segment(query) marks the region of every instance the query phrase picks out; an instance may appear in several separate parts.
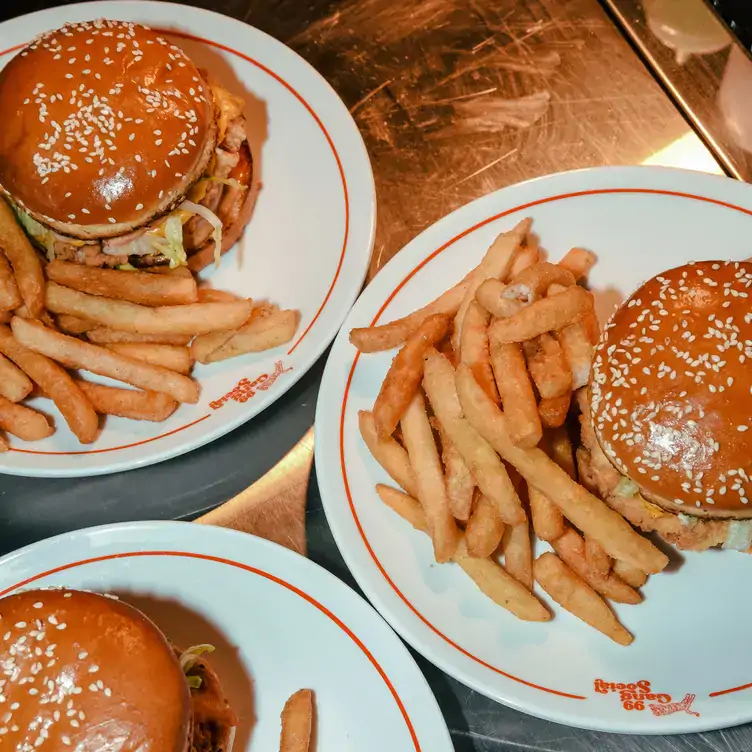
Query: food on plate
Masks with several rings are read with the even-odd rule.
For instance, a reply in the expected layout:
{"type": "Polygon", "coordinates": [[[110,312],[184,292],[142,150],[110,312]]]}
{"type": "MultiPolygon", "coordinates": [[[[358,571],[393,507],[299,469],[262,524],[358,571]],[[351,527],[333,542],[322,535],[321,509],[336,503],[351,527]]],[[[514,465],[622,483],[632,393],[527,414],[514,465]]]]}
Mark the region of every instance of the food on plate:
{"type": "Polygon", "coordinates": [[[0,249],[0,311],[12,311],[20,307],[23,303],[13,272],[9,262],[0,249]]]}
{"type": "Polygon", "coordinates": [[[737,550],[749,550],[752,543],[752,433],[752,319],[749,296],[752,290],[752,262],[703,261],[668,270],[647,281],[618,308],[605,328],[594,359],[589,401],[582,400],[582,446],[578,453],[581,472],[588,482],[631,522],[646,531],[654,530],[677,547],[698,550],[720,545],[737,550]]]}
{"type": "Polygon", "coordinates": [[[191,335],[176,334],[169,332],[158,334],[146,334],[122,331],[105,327],[96,326],[86,332],[86,340],[92,343],[101,345],[125,343],[162,344],[175,346],[188,345],[192,339],[191,335]]]}
{"type": "Polygon", "coordinates": [[[137,609],[113,597],[69,589],[26,590],[0,599],[0,615],[6,634],[1,648],[3,664],[15,667],[4,686],[4,742],[14,749],[142,749],[145,742],[153,752],[171,752],[188,749],[198,752],[230,752],[238,719],[222,692],[221,682],[203,654],[214,649],[204,644],[183,650],[171,644],[161,630],[137,609]]]}
{"type": "Polygon", "coordinates": [[[112,415],[137,420],[142,420],[154,422],[162,422],[172,415],[179,406],[178,402],[165,393],[113,387],[97,384],[78,379],[76,384],[90,402],[96,412],[100,415],[112,415]]]}
{"type": "Polygon", "coordinates": [[[53,428],[43,415],[31,409],[15,403],[0,395],[0,428],[8,433],[27,441],[35,441],[45,438],[53,433],[53,428]]]}
{"type": "MultiPolygon", "coordinates": [[[[637,605],[649,574],[660,573],[668,564],[668,556],[634,528],[656,529],[671,541],[679,524],[686,531],[708,526],[707,538],[721,544],[725,534],[751,547],[739,528],[747,522],[703,519],[688,523],[684,508],[678,515],[638,495],[646,474],[625,478],[603,452],[590,413],[589,389],[597,380],[622,378],[612,366],[618,344],[604,344],[612,334],[612,325],[596,350],[599,333],[592,294],[583,285],[596,259],[593,252],[575,247],[557,263],[544,261],[528,220],[498,237],[481,262],[456,285],[419,310],[395,322],[351,330],[350,341],[365,354],[404,345],[430,316],[454,317],[453,329],[425,348],[422,363],[412,362],[408,389],[413,398],[399,433],[390,421],[380,436],[371,412],[360,412],[360,429],[366,445],[402,491],[378,483],[376,490],[382,501],[416,528],[435,539],[437,514],[448,545],[435,553],[436,562],[456,562],[488,597],[522,619],[544,621],[552,615],[532,590],[536,581],[554,601],[619,644],[630,645],[633,636],[617,622],[606,601],[637,605]],[[554,551],[536,556],[534,538],[554,551]],[[420,453],[416,447],[416,425],[420,423],[420,453]],[[495,383],[489,388],[489,369],[495,383]]],[[[733,267],[735,284],[709,286],[714,292],[696,296],[693,306],[714,302],[702,325],[716,348],[722,340],[742,365],[752,352],[747,353],[752,320],[743,287],[752,286],[749,266],[712,264],[695,268],[695,285],[733,267]],[[743,324],[728,318],[740,306],[746,306],[743,324]]],[[[681,397],[664,375],[651,375],[648,390],[633,387],[648,376],[636,374],[622,385],[632,401],[649,400],[663,388],[683,404],[669,414],[680,423],[700,392],[708,405],[734,387],[745,391],[735,424],[734,446],[747,447],[726,477],[739,499],[747,477],[750,454],[743,422],[752,413],[749,376],[735,366],[711,390],[685,384],[681,397]]],[[[695,342],[698,325],[688,302],[680,303],[689,323],[680,318],[655,322],[669,328],[662,346],[695,342]]],[[[623,304],[631,316],[663,318],[654,299],[663,300],[660,290],[641,303],[623,304]]],[[[603,408],[613,416],[613,432],[627,432],[625,401],[603,408]]],[[[383,387],[378,395],[382,410],[400,412],[396,394],[383,387]]],[[[683,367],[720,371],[722,359],[709,352],[699,363],[683,367]]],[[[639,360],[640,351],[617,352],[626,361],[639,360]]],[[[605,400],[615,400],[611,383],[600,388],[605,400]]],[[[651,422],[650,407],[640,419],[651,422]]],[[[660,486],[661,477],[646,479],[660,486]]],[[[714,428],[728,437],[728,428],[714,428]]]]}
{"type": "Polygon", "coordinates": [[[294,693],[286,702],[281,714],[280,752],[308,752],[311,748],[314,723],[314,693],[309,689],[301,689],[294,693]]]}
{"type": "Polygon", "coordinates": [[[33,389],[33,385],[31,381],[22,370],[15,365],[3,355],[0,353],[0,395],[13,402],[19,402],[29,395],[33,389]]]}
{"type": "Polygon", "coordinates": [[[188,375],[192,369],[193,363],[189,347],[183,346],[140,343],[112,343],[105,345],[106,349],[155,365],[161,366],[177,373],[188,375]]]}
{"type": "Polygon", "coordinates": [[[186,265],[190,257],[208,251],[200,257],[211,262],[232,244],[250,219],[257,184],[242,101],[202,72],[184,52],[155,31],[137,24],[110,19],[70,24],[36,38],[0,72],[0,112],[13,113],[0,134],[0,185],[15,207],[22,224],[49,257],[96,267],[186,265]]]}

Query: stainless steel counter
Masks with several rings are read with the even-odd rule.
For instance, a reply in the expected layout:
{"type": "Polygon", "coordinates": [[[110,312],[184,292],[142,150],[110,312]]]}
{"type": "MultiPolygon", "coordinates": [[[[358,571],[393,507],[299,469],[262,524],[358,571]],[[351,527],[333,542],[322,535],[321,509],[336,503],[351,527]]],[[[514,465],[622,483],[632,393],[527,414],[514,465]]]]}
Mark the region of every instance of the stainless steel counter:
{"type": "MultiPolygon", "coordinates": [[[[288,43],[322,72],[346,101],[363,133],[374,165],[379,201],[379,226],[370,277],[414,235],[449,211],[495,188],[555,171],[606,164],[670,164],[720,173],[717,163],[596,0],[213,0],[200,0],[194,3],[239,18],[288,43]]],[[[0,552],[61,531],[105,521],[147,518],[193,517],[234,495],[273,466],[310,426],[321,372],[320,363],[300,384],[259,418],[209,447],[155,467],[116,476],[77,481],[38,481],[0,477],[0,552]]],[[[585,732],[534,719],[498,705],[469,690],[418,658],[448,720],[458,752],[499,752],[509,750],[728,752],[752,748],[752,734],[748,728],[683,737],[629,737],[585,732]]],[[[309,556],[354,585],[328,531],[314,480],[308,491],[309,556]]],[[[27,0],[18,10],[30,11],[56,4],[54,0],[27,0]]],[[[9,16],[7,3],[0,15],[9,16]]]]}

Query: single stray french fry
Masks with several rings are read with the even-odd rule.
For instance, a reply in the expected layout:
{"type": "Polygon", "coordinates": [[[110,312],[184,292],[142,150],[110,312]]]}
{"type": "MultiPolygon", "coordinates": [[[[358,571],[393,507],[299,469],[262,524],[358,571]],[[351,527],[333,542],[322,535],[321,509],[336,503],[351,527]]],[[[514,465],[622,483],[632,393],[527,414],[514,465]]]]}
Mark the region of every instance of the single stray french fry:
{"type": "Polygon", "coordinates": [[[308,689],[301,689],[292,695],[285,704],[281,716],[280,752],[309,752],[313,731],[314,697],[312,690],[308,689]]]}

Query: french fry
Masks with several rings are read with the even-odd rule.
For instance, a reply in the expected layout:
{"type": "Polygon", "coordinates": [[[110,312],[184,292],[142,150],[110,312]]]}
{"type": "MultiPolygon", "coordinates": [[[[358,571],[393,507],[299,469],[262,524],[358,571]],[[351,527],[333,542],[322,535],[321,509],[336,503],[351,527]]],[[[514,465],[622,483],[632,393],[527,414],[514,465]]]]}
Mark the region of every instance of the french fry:
{"type": "Polygon", "coordinates": [[[584,555],[586,563],[590,571],[594,572],[598,576],[605,579],[610,574],[612,566],[612,561],[598,543],[587,537],[585,541],[584,555]]]}
{"type": "Polygon", "coordinates": [[[231,293],[221,290],[210,288],[199,288],[197,292],[197,302],[203,303],[214,302],[230,302],[239,299],[239,297],[231,293]]]}
{"type": "Polygon", "coordinates": [[[550,431],[548,452],[551,459],[569,475],[574,480],[577,474],[572,443],[569,433],[565,427],[561,427],[550,431]]]}
{"type": "Polygon", "coordinates": [[[456,549],[460,537],[460,533],[452,516],[447,497],[443,473],[432,431],[426,411],[422,394],[419,390],[414,395],[401,420],[402,431],[411,465],[415,476],[419,499],[425,513],[428,527],[434,546],[434,554],[437,562],[441,563],[450,560],[456,549]]]}
{"type": "Polygon", "coordinates": [[[561,512],[557,506],[547,498],[545,494],[534,486],[528,485],[528,494],[532,524],[537,537],[550,543],[565,533],[565,523],[561,512]]]}
{"type": "MultiPolygon", "coordinates": [[[[96,437],[99,427],[98,418],[92,406],[67,372],[50,359],[28,348],[15,338],[8,327],[0,325],[0,352],[12,361],[54,401],[72,431],[81,443],[92,443],[96,437]]],[[[12,323],[21,329],[36,330],[42,324],[14,318],[12,323]]],[[[51,336],[64,336],[50,331],[51,336]]]]}
{"type": "MultiPolygon", "coordinates": [[[[47,282],[46,301],[49,311],[58,314],[70,314],[96,321],[106,327],[141,334],[164,335],[195,335],[240,327],[249,318],[253,304],[245,299],[232,302],[147,307],[126,301],[99,297],[61,286],[54,282],[47,282]]],[[[153,279],[163,279],[157,276],[153,279]]]]}
{"type": "Polygon", "coordinates": [[[81,380],[76,380],[76,384],[91,402],[96,412],[102,415],[110,415],[132,419],[156,422],[163,422],[173,414],[178,407],[178,403],[166,394],[132,389],[117,388],[96,384],[81,380]]]}
{"type": "Polygon", "coordinates": [[[510,437],[514,444],[525,447],[536,447],[542,438],[542,427],[535,396],[520,344],[499,342],[492,326],[489,332],[491,360],[496,382],[505,414],[508,418],[510,437]]]}
{"type": "Polygon", "coordinates": [[[220,331],[196,337],[192,343],[191,350],[194,358],[203,363],[213,363],[253,352],[261,352],[288,343],[293,337],[299,325],[299,312],[290,310],[281,310],[266,307],[262,309],[255,309],[247,321],[235,331],[228,332],[220,331]]]}
{"type": "MultiPolygon", "coordinates": [[[[464,540],[460,540],[454,555],[453,559],[474,582],[483,593],[498,605],[507,610],[522,620],[543,622],[551,620],[551,614],[537,598],[495,562],[488,558],[482,559],[469,556],[464,540]]],[[[419,531],[427,533],[425,515],[420,505],[414,498],[387,486],[377,485],[376,490],[382,501],[419,531]]]]}
{"type": "Polygon", "coordinates": [[[19,402],[29,395],[33,389],[33,385],[25,373],[5,357],[4,355],[0,354],[0,396],[4,397],[11,402],[19,402]]]}
{"type": "Polygon", "coordinates": [[[616,602],[637,605],[642,599],[639,593],[622,580],[615,572],[603,571],[601,564],[592,565],[587,556],[586,544],[582,537],[572,527],[568,527],[563,534],[550,542],[559,558],[595,590],[605,597],[616,602]]]}
{"type": "Polygon", "coordinates": [[[47,278],[58,284],[87,294],[125,301],[147,306],[166,306],[196,303],[198,299],[196,281],[191,277],[182,277],[164,274],[151,274],[147,272],[97,268],[59,260],[52,260],[46,267],[47,278]]]}
{"type": "Polygon", "coordinates": [[[577,281],[585,277],[597,260],[597,256],[593,253],[584,249],[578,248],[573,248],[565,254],[557,264],[573,274],[577,281]]]}
{"type": "Polygon", "coordinates": [[[68,314],[61,314],[55,317],[57,328],[64,333],[75,336],[79,336],[97,328],[98,324],[92,321],[68,314]]]}
{"type": "Polygon", "coordinates": [[[383,382],[373,408],[374,418],[378,435],[384,437],[392,434],[419,387],[423,374],[423,359],[427,350],[446,336],[451,322],[448,317],[439,314],[427,317],[417,330],[410,336],[394,359],[383,382]]]}
{"type": "Polygon", "coordinates": [[[572,389],[576,390],[584,386],[588,383],[591,365],[594,355],[594,346],[591,342],[587,324],[583,322],[576,322],[557,331],[556,336],[560,345],[572,376],[572,389]]]}
{"type": "Polygon", "coordinates": [[[510,438],[503,413],[484,393],[467,367],[461,364],[456,371],[457,391],[464,415],[479,434],[531,484],[545,493],[571,522],[586,535],[597,541],[612,558],[624,560],[648,573],[658,573],[668,564],[668,558],[648,540],[640,535],[616,512],[575,482],[539,448],[525,449],[514,445],[510,438]]]}
{"type": "Polygon", "coordinates": [[[13,317],[13,313],[9,311],[4,311],[0,310],[0,324],[9,324],[13,317]]]}
{"type": "Polygon", "coordinates": [[[44,276],[40,259],[25,233],[18,223],[12,210],[6,201],[0,199],[0,246],[13,269],[14,277],[23,301],[33,318],[41,317],[45,304],[44,276]]]}
{"type": "Polygon", "coordinates": [[[21,306],[23,302],[10,264],[1,249],[0,252],[0,311],[12,311],[21,306]]]}
{"type": "Polygon", "coordinates": [[[501,279],[507,276],[530,227],[532,220],[527,218],[522,220],[510,231],[499,234],[486,252],[481,262],[477,268],[477,273],[466,291],[461,304],[455,317],[452,338],[452,343],[455,350],[459,352],[465,316],[479,285],[488,278],[501,279]]]}
{"type": "Polygon", "coordinates": [[[627,584],[634,588],[640,588],[646,583],[648,575],[644,572],[634,567],[623,561],[615,560],[613,563],[613,573],[627,584]]]}
{"type": "Polygon", "coordinates": [[[285,704],[281,716],[280,752],[309,752],[313,731],[314,697],[312,690],[308,689],[301,689],[292,695],[285,704]]]}
{"type": "Polygon", "coordinates": [[[13,315],[26,319],[39,321],[49,328],[53,329],[57,329],[56,323],[53,317],[45,309],[37,316],[32,315],[25,304],[14,311],[13,315]]]}
{"type": "Polygon", "coordinates": [[[378,437],[372,413],[367,411],[359,411],[359,427],[361,435],[369,450],[375,459],[397,484],[413,497],[417,497],[417,488],[414,475],[407,452],[393,437],[389,436],[383,439],[378,437]]]}
{"type": "Polygon", "coordinates": [[[0,429],[25,441],[38,441],[48,437],[54,433],[54,428],[48,422],[45,416],[27,407],[16,404],[0,396],[0,429]]]}
{"type": "Polygon", "coordinates": [[[186,345],[191,342],[192,336],[190,335],[163,333],[164,334],[141,334],[119,331],[104,327],[97,327],[86,332],[86,336],[89,341],[96,344],[135,343],[142,343],[161,344],[178,346],[182,345],[186,345]]]}
{"type": "Polygon", "coordinates": [[[455,519],[464,522],[468,520],[472,510],[475,487],[475,481],[462,456],[456,448],[440,422],[436,421],[442,449],[442,460],[444,465],[446,486],[450,508],[455,519]]]}
{"type": "Polygon", "coordinates": [[[497,505],[481,493],[478,494],[474,508],[466,526],[464,537],[468,555],[475,558],[484,558],[489,557],[494,553],[501,543],[506,527],[499,514],[497,505]]]}
{"type": "Polygon", "coordinates": [[[521,271],[511,280],[504,293],[505,297],[520,300],[526,303],[531,303],[543,296],[554,283],[568,288],[576,283],[572,273],[560,266],[546,262],[539,262],[521,271]]]}
{"type": "Polygon", "coordinates": [[[487,328],[490,316],[474,298],[470,303],[465,313],[460,344],[460,361],[468,365],[478,381],[492,400],[499,402],[499,396],[491,367],[488,336],[487,328]]]}
{"type": "Polygon", "coordinates": [[[533,586],[532,555],[532,543],[530,533],[529,523],[526,521],[518,525],[507,527],[502,544],[505,569],[522,584],[531,591],[533,586]]]}
{"type": "Polygon", "coordinates": [[[542,426],[546,428],[559,428],[564,426],[570,408],[572,392],[567,392],[557,397],[544,399],[539,402],[537,408],[542,426]]]}
{"type": "Polygon", "coordinates": [[[548,552],[541,555],[534,563],[534,571],[535,579],[553,600],[577,617],[621,645],[629,645],[633,640],[632,636],[619,622],[600,596],[553,553],[548,552]]]}
{"type": "Polygon", "coordinates": [[[529,373],[540,395],[542,400],[555,399],[572,391],[572,376],[560,345],[556,339],[548,333],[544,333],[534,339],[523,343],[523,350],[525,354],[529,373]]]}
{"type": "MultiPolygon", "coordinates": [[[[198,401],[199,385],[186,376],[118,354],[60,333],[54,332],[35,322],[14,318],[11,325],[14,337],[24,346],[71,368],[79,368],[124,382],[145,390],[166,393],[179,402],[194,403],[198,401]]],[[[46,393],[55,398],[44,385],[40,384],[46,393]]],[[[79,394],[82,392],[70,381],[79,394]]],[[[35,375],[29,374],[35,381],[35,375]]]]}
{"type": "Polygon", "coordinates": [[[426,355],[423,385],[434,412],[455,447],[459,451],[482,493],[495,503],[503,522],[511,525],[523,522],[525,517],[518,495],[502,462],[492,448],[467,421],[463,416],[454,381],[454,371],[448,361],[432,348],[426,355]]]}
{"type": "Polygon", "coordinates": [[[523,247],[516,257],[511,268],[509,276],[511,278],[518,276],[521,272],[538,262],[540,258],[540,249],[536,244],[523,247]]]}
{"type": "Polygon", "coordinates": [[[110,350],[144,362],[163,367],[181,374],[189,374],[193,366],[193,361],[190,350],[187,346],[180,346],[137,343],[112,343],[104,346],[110,350]]]}
{"type": "Polygon", "coordinates": [[[7,440],[4,436],[0,435],[0,453],[8,452],[10,450],[10,446],[7,440]]]}
{"type": "Polygon", "coordinates": [[[476,300],[493,316],[497,318],[508,318],[519,312],[523,308],[523,304],[519,300],[506,297],[506,287],[500,280],[494,279],[487,279],[480,285],[476,291],[476,300]]]}
{"type": "Polygon", "coordinates": [[[547,332],[558,330],[572,323],[578,318],[587,314],[593,310],[593,295],[579,286],[572,286],[561,292],[541,299],[525,307],[508,319],[497,319],[491,326],[491,330],[498,342],[524,342],[547,332]]]}
{"type": "Polygon", "coordinates": [[[189,268],[185,266],[180,266],[173,268],[167,265],[161,265],[148,267],[143,271],[150,273],[178,277],[193,278],[193,275],[189,268]]]}

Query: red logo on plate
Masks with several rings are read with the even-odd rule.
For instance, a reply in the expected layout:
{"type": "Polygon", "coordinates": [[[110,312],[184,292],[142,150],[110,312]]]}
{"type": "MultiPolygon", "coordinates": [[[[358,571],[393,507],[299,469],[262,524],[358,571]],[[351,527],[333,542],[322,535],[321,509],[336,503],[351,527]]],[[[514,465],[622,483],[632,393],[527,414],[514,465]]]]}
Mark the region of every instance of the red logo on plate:
{"type": "Polygon", "coordinates": [[[643,680],[632,683],[616,683],[608,682],[597,678],[594,682],[594,691],[603,694],[616,693],[624,709],[630,711],[644,711],[647,706],[655,716],[662,716],[680,712],[699,717],[699,713],[691,710],[691,706],[696,697],[694,694],[686,694],[682,702],[672,702],[672,696],[666,693],[657,693],[652,691],[651,682],[643,680]]]}
{"type": "Polygon", "coordinates": [[[262,374],[252,382],[247,378],[241,379],[235,387],[229,392],[219,399],[208,403],[213,410],[217,410],[230,400],[240,403],[245,403],[259,391],[265,391],[269,389],[280,376],[291,371],[293,368],[283,368],[282,361],[277,361],[275,365],[275,371],[271,374],[262,374]]]}

